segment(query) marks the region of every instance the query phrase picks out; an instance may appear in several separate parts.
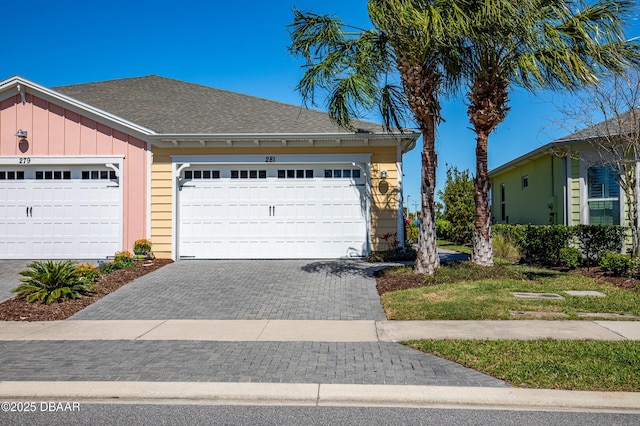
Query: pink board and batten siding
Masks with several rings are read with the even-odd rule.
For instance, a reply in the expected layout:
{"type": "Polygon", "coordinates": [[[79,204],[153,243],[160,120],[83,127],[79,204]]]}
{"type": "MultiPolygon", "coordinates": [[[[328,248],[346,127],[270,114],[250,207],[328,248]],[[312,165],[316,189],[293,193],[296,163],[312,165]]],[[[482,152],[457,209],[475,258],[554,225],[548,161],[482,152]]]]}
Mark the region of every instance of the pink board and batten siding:
{"type": "Polygon", "coordinates": [[[121,249],[132,251],[135,239],[146,237],[147,200],[147,151],[145,142],[125,133],[40,98],[27,94],[23,105],[20,95],[13,96],[0,102],[0,156],[99,156],[120,155],[125,157],[120,182],[123,187],[123,241],[126,246],[121,249]],[[18,139],[15,135],[18,129],[28,131],[28,144],[19,145],[18,139]]]}

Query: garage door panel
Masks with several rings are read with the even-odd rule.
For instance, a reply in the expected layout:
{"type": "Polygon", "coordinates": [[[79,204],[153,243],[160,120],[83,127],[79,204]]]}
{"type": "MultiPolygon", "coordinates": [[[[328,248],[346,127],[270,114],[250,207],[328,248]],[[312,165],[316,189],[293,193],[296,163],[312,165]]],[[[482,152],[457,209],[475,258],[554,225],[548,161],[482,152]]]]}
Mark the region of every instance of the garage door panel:
{"type": "Polygon", "coordinates": [[[0,180],[0,199],[4,199],[8,208],[0,210],[0,230],[6,231],[4,241],[0,243],[0,258],[102,258],[120,249],[122,213],[121,192],[116,182],[106,179],[91,180],[91,172],[85,180],[83,170],[100,170],[108,179],[109,173],[105,166],[30,166],[21,171],[21,179],[9,180],[0,180]]]}
{"type": "MultiPolygon", "coordinates": [[[[219,166],[221,179],[193,179],[185,182],[178,199],[179,211],[179,255],[186,257],[219,258],[310,258],[356,256],[364,256],[367,243],[367,227],[363,179],[334,179],[334,172],[325,173],[326,166],[319,165],[315,167],[290,165],[284,166],[273,165],[262,179],[250,179],[251,172],[243,173],[240,166],[219,166]],[[202,224],[202,216],[215,217],[218,221],[216,228],[202,224]]],[[[193,172],[184,172],[183,176],[196,177],[195,167],[193,172]]],[[[344,176],[353,176],[350,169],[344,176]]],[[[350,167],[346,164],[339,171],[350,167]]]]}

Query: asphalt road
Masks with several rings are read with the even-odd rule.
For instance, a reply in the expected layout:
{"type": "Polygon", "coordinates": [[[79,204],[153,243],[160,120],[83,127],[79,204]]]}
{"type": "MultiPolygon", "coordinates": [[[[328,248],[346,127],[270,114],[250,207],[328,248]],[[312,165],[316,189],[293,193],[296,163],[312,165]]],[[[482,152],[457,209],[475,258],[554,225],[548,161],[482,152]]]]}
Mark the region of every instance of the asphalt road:
{"type": "MultiPolygon", "coordinates": [[[[61,411],[64,406],[36,403],[36,412],[0,412],[0,425],[94,425],[199,425],[306,425],[439,425],[443,426],[474,425],[568,425],[593,426],[637,425],[640,420],[640,416],[635,414],[510,411],[414,408],[320,407],[241,406],[183,405],[148,405],[90,404],[80,403],[75,411],[61,411]]],[[[68,410],[75,409],[72,401],[68,410]]]]}

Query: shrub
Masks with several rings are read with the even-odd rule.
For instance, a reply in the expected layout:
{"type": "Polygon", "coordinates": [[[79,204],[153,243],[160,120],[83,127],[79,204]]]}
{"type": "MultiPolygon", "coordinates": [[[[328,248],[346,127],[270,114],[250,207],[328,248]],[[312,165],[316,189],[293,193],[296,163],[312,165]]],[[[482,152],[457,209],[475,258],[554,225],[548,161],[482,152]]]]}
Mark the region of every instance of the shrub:
{"type": "Polygon", "coordinates": [[[151,241],[143,238],[144,239],[139,239],[135,241],[133,251],[134,249],[134,254],[140,255],[151,252],[151,241]]]}
{"type": "Polygon", "coordinates": [[[574,234],[573,228],[562,225],[548,225],[532,226],[530,225],[526,227],[523,244],[523,253],[526,259],[531,262],[539,262],[543,264],[558,264],[560,256],[560,249],[568,246],[574,234]]]}
{"type": "Polygon", "coordinates": [[[46,261],[35,261],[29,264],[27,269],[20,272],[22,284],[11,291],[17,293],[17,297],[26,299],[28,302],[41,301],[48,305],[52,302],[79,298],[90,292],[93,284],[83,276],[79,275],[76,269],[76,265],[70,260],[55,262],[50,260],[46,261]]]}
{"type": "Polygon", "coordinates": [[[625,236],[625,231],[624,227],[618,226],[586,225],[577,225],[575,228],[576,235],[580,243],[580,247],[583,253],[588,260],[598,260],[601,254],[607,251],[617,253],[621,253],[625,236]]]}
{"type": "Polygon", "coordinates": [[[501,235],[506,239],[518,247],[522,251],[525,241],[525,237],[527,226],[528,225],[495,224],[491,228],[492,236],[501,235]]]}
{"type": "Polygon", "coordinates": [[[512,241],[502,234],[498,233],[492,237],[492,244],[493,252],[494,256],[502,258],[511,263],[518,263],[521,259],[521,253],[519,248],[512,241]]]}
{"type": "Polygon", "coordinates": [[[447,220],[443,219],[437,219],[436,222],[436,233],[437,239],[445,240],[450,241],[452,240],[452,227],[451,223],[447,220]]]}
{"type": "Polygon", "coordinates": [[[560,249],[559,260],[560,264],[569,268],[574,269],[580,266],[582,258],[582,252],[578,249],[574,247],[564,247],[560,249]]]}
{"type": "Polygon", "coordinates": [[[123,251],[119,252],[116,252],[114,258],[114,262],[113,262],[117,269],[122,269],[131,268],[135,266],[135,262],[131,253],[127,251],[123,251]]]}
{"type": "Polygon", "coordinates": [[[469,170],[460,171],[454,166],[447,166],[447,175],[444,190],[437,193],[444,203],[444,213],[443,218],[450,222],[451,228],[451,233],[447,239],[457,244],[463,245],[471,243],[473,239],[473,225],[475,216],[474,189],[474,180],[469,170]]]}
{"type": "Polygon", "coordinates": [[[630,256],[626,254],[612,253],[614,252],[606,251],[600,255],[600,266],[605,270],[611,272],[615,276],[623,276],[628,275],[631,269],[632,265],[632,260],[630,256]]]}
{"type": "Polygon", "coordinates": [[[114,271],[119,269],[115,264],[114,262],[104,262],[99,265],[99,270],[101,274],[108,274],[114,271]]]}
{"type": "Polygon", "coordinates": [[[416,223],[412,221],[410,223],[405,226],[405,233],[406,231],[405,237],[406,243],[411,244],[416,244],[418,241],[419,230],[416,223]]]}
{"type": "Polygon", "coordinates": [[[416,250],[411,247],[407,247],[403,248],[397,248],[393,250],[381,251],[376,251],[371,253],[366,257],[365,261],[372,263],[387,262],[408,261],[412,261],[416,259],[417,254],[416,250]]]}
{"type": "Polygon", "coordinates": [[[76,272],[79,276],[83,277],[88,281],[92,283],[96,282],[100,276],[100,272],[98,268],[94,265],[90,263],[87,263],[76,266],[76,272]]]}

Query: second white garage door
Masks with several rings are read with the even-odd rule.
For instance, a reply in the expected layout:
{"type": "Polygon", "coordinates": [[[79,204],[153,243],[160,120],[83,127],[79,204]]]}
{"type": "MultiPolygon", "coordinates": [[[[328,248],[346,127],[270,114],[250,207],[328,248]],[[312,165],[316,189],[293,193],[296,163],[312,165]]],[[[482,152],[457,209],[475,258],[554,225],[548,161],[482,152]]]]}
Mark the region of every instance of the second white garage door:
{"type": "Polygon", "coordinates": [[[240,166],[227,165],[190,167],[182,172],[179,194],[179,256],[185,258],[330,258],[364,256],[367,251],[367,214],[365,177],[360,169],[350,164],[332,165],[240,166]]]}

